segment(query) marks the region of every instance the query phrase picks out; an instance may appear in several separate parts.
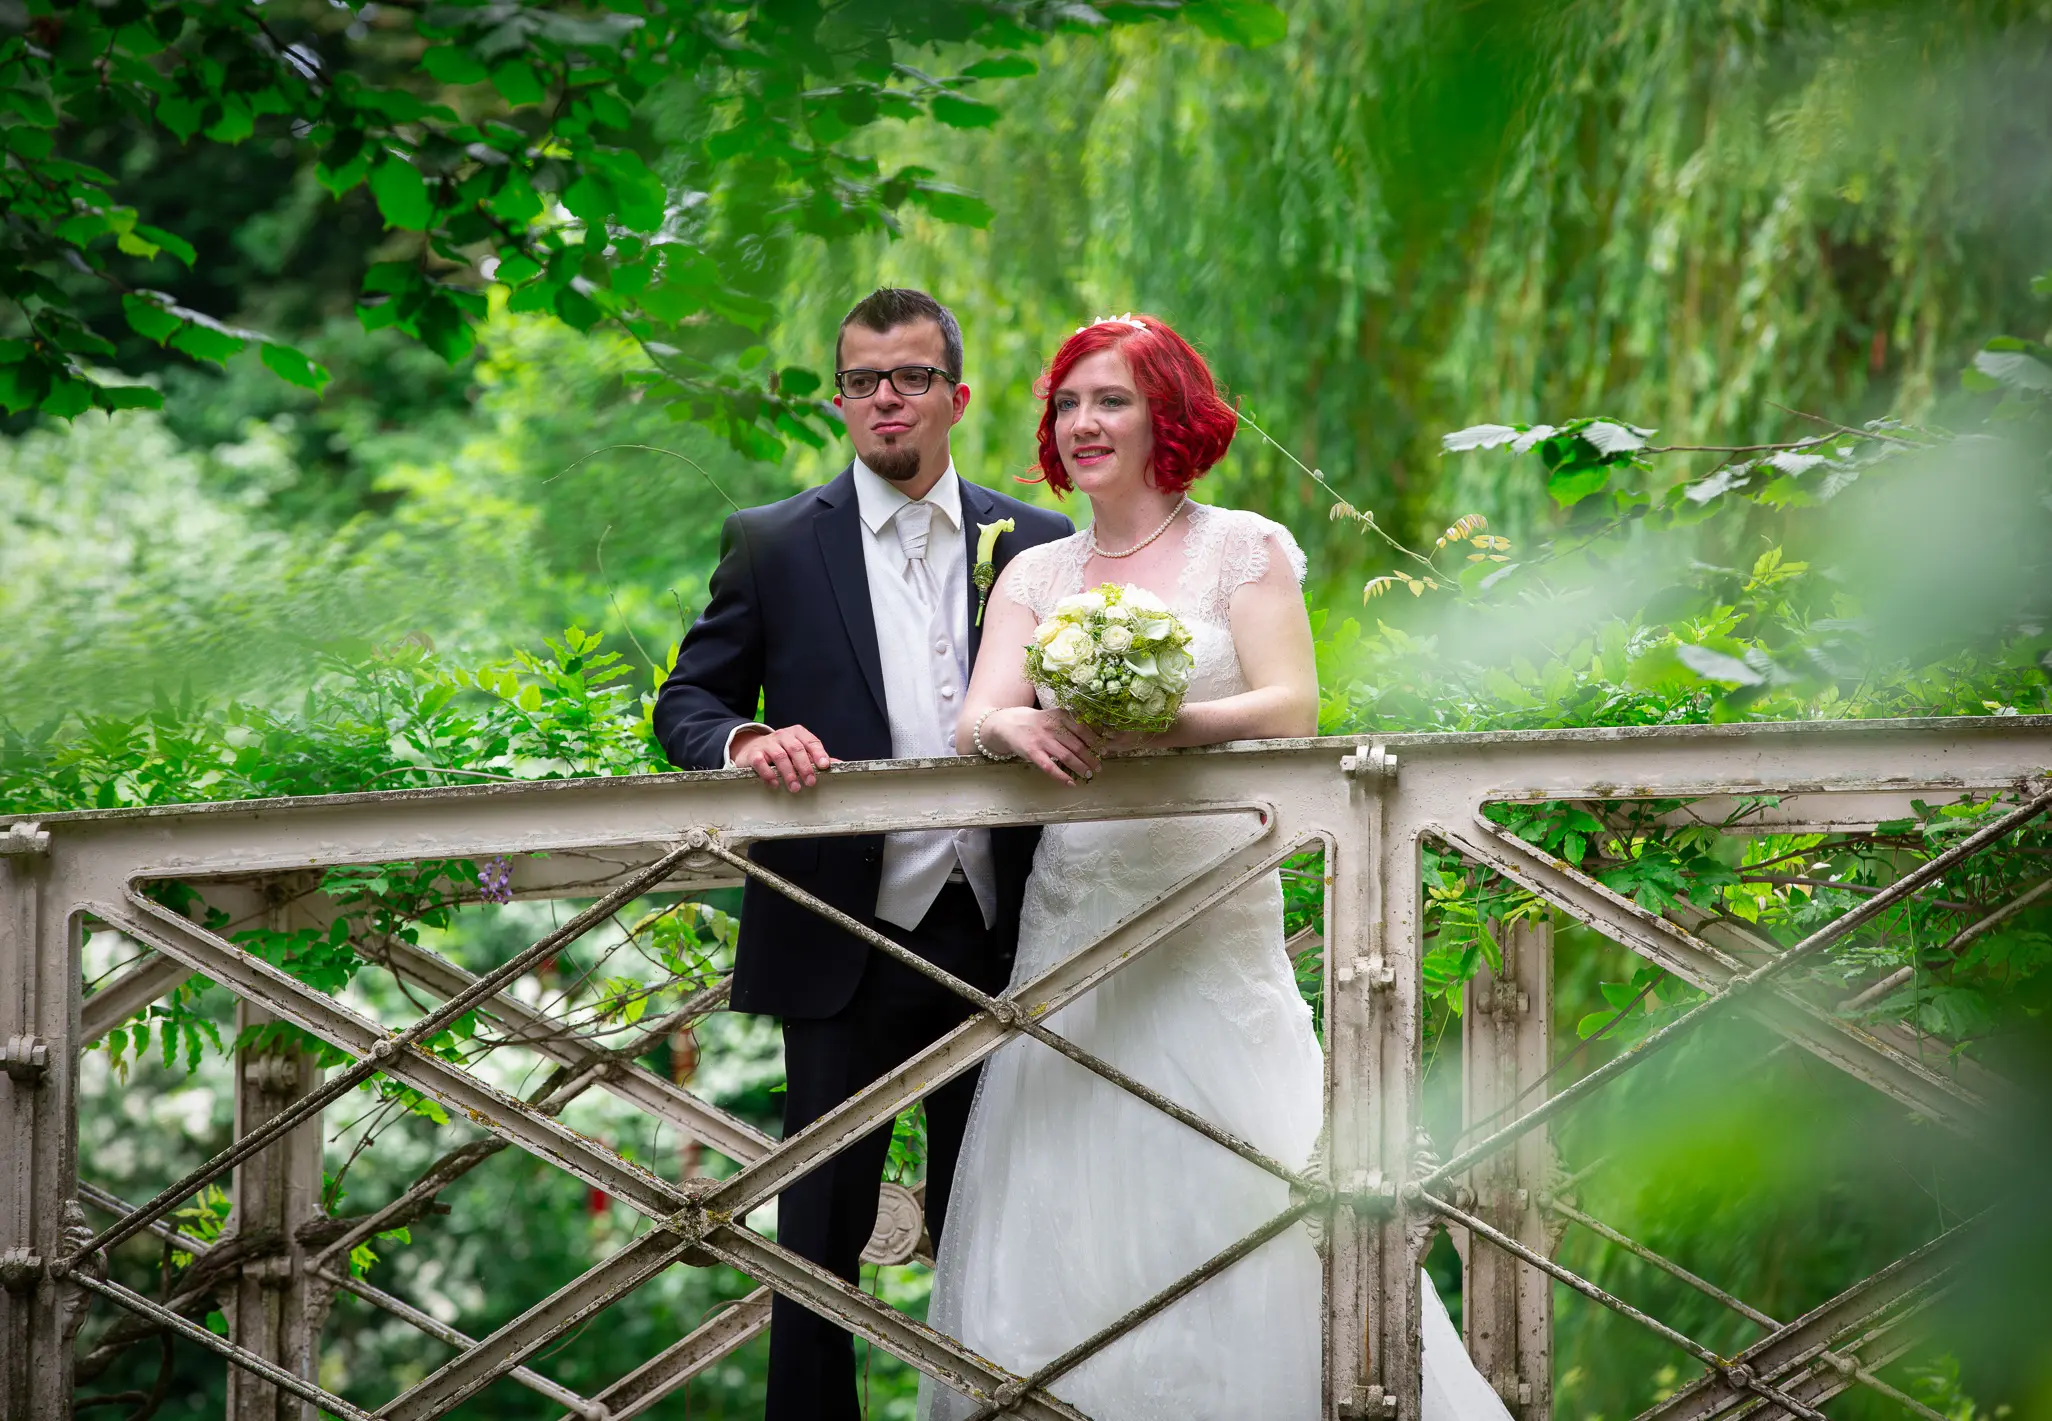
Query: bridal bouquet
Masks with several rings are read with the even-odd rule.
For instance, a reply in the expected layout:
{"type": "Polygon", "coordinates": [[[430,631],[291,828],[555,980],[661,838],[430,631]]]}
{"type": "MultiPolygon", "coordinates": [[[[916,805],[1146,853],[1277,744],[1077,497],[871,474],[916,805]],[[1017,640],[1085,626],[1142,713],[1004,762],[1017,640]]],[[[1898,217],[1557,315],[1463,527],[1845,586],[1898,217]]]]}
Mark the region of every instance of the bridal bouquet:
{"type": "Polygon", "coordinates": [[[1194,659],[1189,652],[1190,632],[1157,596],[1139,587],[1107,583],[1095,589],[1063,598],[1036,631],[1026,650],[1026,675],[1031,684],[1048,688],[1059,706],[1084,722],[1104,731],[1160,732],[1172,725],[1187,691],[1194,659]]]}

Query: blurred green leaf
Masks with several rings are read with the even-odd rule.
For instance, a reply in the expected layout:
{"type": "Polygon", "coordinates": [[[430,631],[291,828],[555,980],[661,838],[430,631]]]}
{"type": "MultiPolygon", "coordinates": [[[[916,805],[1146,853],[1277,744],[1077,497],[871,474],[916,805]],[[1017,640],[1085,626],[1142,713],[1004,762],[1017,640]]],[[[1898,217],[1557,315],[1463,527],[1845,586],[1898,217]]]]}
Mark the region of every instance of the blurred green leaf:
{"type": "Polygon", "coordinates": [[[370,171],[370,185],[379,210],[388,226],[413,231],[425,230],[432,221],[432,207],[424,178],[413,164],[395,155],[388,155],[370,171]]]}

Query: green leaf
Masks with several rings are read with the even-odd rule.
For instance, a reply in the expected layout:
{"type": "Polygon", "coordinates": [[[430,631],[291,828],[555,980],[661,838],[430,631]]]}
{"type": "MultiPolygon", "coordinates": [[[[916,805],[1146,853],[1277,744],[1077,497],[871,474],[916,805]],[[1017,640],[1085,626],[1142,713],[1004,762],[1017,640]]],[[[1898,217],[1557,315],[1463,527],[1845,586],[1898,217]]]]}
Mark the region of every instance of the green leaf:
{"type": "Polygon", "coordinates": [[[1761,685],[1765,678],[1739,659],[1703,646],[1682,643],[1674,652],[1683,665],[1705,679],[1735,686],[1761,685]]]}
{"type": "Polygon", "coordinates": [[[948,126],[960,128],[983,128],[993,126],[1001,116],[1001,112],[996,106],[950,93],[938,93],[933,96],[929,106],[933,117],[948,126]]]}
{"type": "Polygon", "coordinates": [[[939,221],[981,229],[988,228],[994,216],[992,207],[982,199],[971,194],[938,186],[923,185],[912,190],[912,199],[939,221]]]}
{"type": "Polygon", "coordinates": [[[589,331],[603,318],[604,313],[592,299],[569,285],[556,292],[553,303],[554,310],[565,323],[580,331],[589,331]]]}
{"type": "Polygon", "coordinates": [[[673,283],[665,283],[644,291],[638,298],[638,303],[644,311],[656,319],[668,323],[676,323],[704,309],[706,302],[703,288],[692,289],[673,283]]]}
{"type": "Polygon", "coordinates": [[[536,71],[526,63],[514,61],[499,66],[491,71],[490,79],[493,86],[511,107],[517,108],[541,103],[545,97],[546,91],[536,71]]]}
{"type": "Polygon", "coordinates": [[[370,186],[378,207],[388,226],[413,231],[425,231],[432,221],[432,209],[425,181],[418,169],[404,159],[389,155],[371,171],[370,186]]]}
{"type": "Polygon", "coordinates": [[[489,70],[466,48],[437,45],[424,50],[420,62],[430,75],[444,83],[459,85],[476,84],[486,79],[489,70]]]}
{"type": "Polygon", "coordinates": [[[614,202],[613,193],[603,178],[587,172],[575,180],[562,194],[562,205],[592,229],[603,231],[605,220],[613,212],[614,202]]]}
{"type": "Polygon", "coordinates": [[[822,382],[821,377],[811,370],[795,366],[787,366],[777,373],[777,387],[781,393],[795,397],[809,396],[821,388],[822,382]]]}
{"type": "Polygon", "coordinates": [[[1030,76],[1038,72],[1038,67],[1033,60],[1019,55],[1002,55],[978,61],[965,67],[962,71],[964,77],[979,79],[1021,78],[1030,76]]]}
{"type": "Polygon", "coordinates": [[[582,101],[589,106],[593,120],[604,127],[623,130],[629,127],[632,121],[632,110],[615,95],[603,89],[587,92],[582,101]]]}
{"type": "Polygon", "coordinates": [[[161,345],[178,330],[182,323],[178,315],[164,304],[133,292],[122,297],[122,308],[128,324],[136,333],[161,345]]]}
{"type": "Polygon", "coordinates": [[[53,235],[65,242],[75,246],[83,247],[110,229],[110,224],[106,213],[98,211],[89,211],[75,214],[56,225],[53,235]]]}
{"type": "Polygon", "coordinates": [[[24,126],[0,129],[0,146],[30,160],[39,161],[48,157],[54,146],[54,134],[48,130],[24,126]]]}
{"type": "Polygon", "coordinates": [[[177,138],[181,144],[187,142],[200,129],[205,106],[202,102],[182,95],[170,95],[158,100],[155,110],[157,120],[177,138]]]}
{"type": "Polygon", "coordinates": [[[69,420],[91,408],[93,404],[93,386],[85,380],[72,376],[60,375],[54,378],[48,391],[40,402],[40,409],[45,414],[69,420]]]}
{"type": "Polygon", "coordinates": [[[511,250],[501,257],[492,275],[492,279],[502,284],[514,286],[524,283],[541,273],[542,266],[523,253],[511,250]]]}
{"type": "Polygon", "coordinates": [[[734,291],[716,290],[709,294],[709,304],[721,316],[752,331],[760,332],[774,313],[774,308],[765,300],[734,291]]]}
{"type": "Polygon", "coordinates": [[[1568,507],[1601,490],[1609,480],[1610,470],[1608,466],[1599,462],[1571,458],[1549,472],[1547,483],[1548,492],[1559,505],[1568,507]]]}
{"type": "Polygon", "coordinates": [[[363,290],[370,293],[397,294],[411,289],[420,279],[419,266],[413,261],[389,261],[372,264],[366,271],[363,280],[363,290]]]}
{"type": "Polygon", "coordinates": [[[1263,0],[1195,0],[1180,11],[1200,30],[1211,37],[1249,48],[1258,48],[1280,42],[1288,33],[1288,18],[1280,8],[1263,0]]]}
{"type": "Polygon", "coordinates": [[[2005,386],[2043,393],[2052,391],[2052,365],[2043,357],[2043,348],[2012,338],[1997,338],[1974,357],[1973,366],[1981,374],[2005,386]]]}
{"type": "Polygon", "coordinates": [[[49,387],[50,377],[49,368],[37,360],[0,366],[0,408],[11,414],[32,408],[39,404],[49,387]]]}
{"type": "Polygon", "coordinates": [[[289,383],[320,394],[331,376],[326,368],[293,347],[266,341],[261,348],[261,358],[266,367],[289,383]]]}
{"type": "Polygon", "coordinates": [[[254,130],[254,115],[249,102],[239,95],[227,95],[221,100],[222,112],[218,120],[206,128],[205,134],[210,140],[229,145],[238,144],[251,136],[254,130]]]}
{"type": "Polygon", "coordinates": [[[46,328],[53,345],[69,353],[97,357],[113,357],[117,348],[109,341],[81,323],[53,319],[46,328]]]}
{"type": "Polygon", "coordinates": [[[369,172],[371,155],[367,149],[361,149],[335,167],[323,160],[315,164],[315,175],[318,181],[336,197],[340,197],[355,188],[369,172]]]}
{"type": "Polygon", "coordinates": [[[1587,1040],[1610,1024],[1616,1014],[1614,1010],[1592,1012],[1579,1019],[1576,1028],[1579,1039],[1587,1040]]]}
{"type": "Polygon", "coordinates": [[[395,124],[415,122],[438,112],[415,95],[404,90],[388,88],[359,88],[354,96],[356,104],[362,109],[380,116],[395,124]]]}
{"type": "Polygon", "coordinates": [[[746,124],[713,133],[705,138],[707,156],[715,162],[726,162],[756,147],[760,139],[759,130],[746,124]]]}
{"type": "Polygon", "coordinates": [[[10,86],[0,101],[0,107],[19,115],[27,124],[48,130],[57,126],[57,117],[53,106],[34,90],[16,83],[10,86]]]}
{"type": "Polygon", "coordinates": [[[421,308],[414,318],[413,327],[422,343],[452,365],[466,357],[476,345],[476,332],[460,307],[447,291],[437,291],[421,308]]]}
{"type": "Polygon", "coordinates": [[[400,317],[400,308],[396,301],[383,300],[375,302],[359,303],[356,308],[362,328],[368,333],[398,325],[400,317]]]}
{"type": "Polygon", "coordinates": [[[170,346],[194,358],[221,364],[242,350],[246,343],[242,338],[211,326],[187,321],[170,340],[170,346]]]}
{"type": "Polygon", "coordinates": [[[600,151],[592,154],[589,161],[604,171],[615,202],[615,210],[623,224],[637,231],[652,232],[662,225],[669,194],[665,186],[636,154],[623,151],[600,151]]]}
{"type": "Polygon", "coordinates": [[[1446,434],[1441,439],[1442,452],[1453,453],[1490,449],[1509,443],[1518,437],[1520,431],[1513,426],[1497,424],[1481,424],[1446,434]]]}
{"type": "Polygon", "coordinates": [[[545,208],[542,200],[535,190],[527,173],[520,168],[510,168],[497,190],[485,203],[488,210],[508,222],[524,224],[539,216],[545,208]]]}
{"type": "Polygon", "coordinates": [[[163,407],[163,396],[157,389],[143,385],[97,385],[93,395],[94,403],[101,409],[111,412],[129,409],[159,409],[163,407]]]}

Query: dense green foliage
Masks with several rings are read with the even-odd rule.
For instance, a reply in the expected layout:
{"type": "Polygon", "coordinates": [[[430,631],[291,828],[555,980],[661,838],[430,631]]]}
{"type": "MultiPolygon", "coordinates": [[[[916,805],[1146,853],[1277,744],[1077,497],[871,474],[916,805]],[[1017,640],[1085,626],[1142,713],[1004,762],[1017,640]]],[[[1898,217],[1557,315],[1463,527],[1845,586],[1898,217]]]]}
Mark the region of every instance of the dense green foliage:
{"type": "MultiPolygon", "coordinates": [[[[975,399],[955,445],[964,473],[994,483],[1030,462],[1032,377],[1062,334],[1103,310],[1156,309],[1200,342],[1274,445],[1249,430],[1198,494],[1281,518],[1310,550],[1326,731],[1458,730],[2051,711],[2052,384],[2043,270],[2052,230],[2044,87],[2052,20],[2045,7],[1295,4],[1203,3],[820,6],[792,3],[243,7],[137,0],[95,7],[0,6],[6,439],[0,441],[0,814],[658,769],[643,694],[702,594],[723,512],[820,479],[846,458],[813,400],[840,312],[880,279],[929,284],[963,316],[975,399]],[[79,36],[113,47],[102,85],[79,36]]],[[[1559,1134],[1583,1206],[1779,1316],[1792,1316],[1980,1203],[1993,1171],[1740,1023],[1629,1075],[1559,1134]]],[[[1649,909],[1712,908],[1792,942],[1996,811],[1941,803],[1863,835],[1765,836],[1654,824],[1645,805],[1522,806],[1500,820],[1649,909]]],[[[1806,984],[1827,1001],[1911,969],[1858,1014],[1917,1025],[1947,1052],[2014,1068],[2046,1006],[2052,909],[1967,940],[1959,931],[2042,876],[2051,840],[2034,830],[1878,923],[1806,984]]],[[[628,1237],[629,1215],[510,1150],[443,1191],[453,1212],[376,1243],[355,1265],[478,1336],[628,1237]]],[[[94,1052],[85,1153],[98,1180],[143,1195],[226,1140],[227,994],[194,981],[94,1052]]],[[[274,961],[395,1020],[419,1009],[366,964],[394,937],[488,968],[547,929],[546,907],[474,901],[505,865],[433,863],[333,875],[343,936],[230,929],[274,961]]],[[[726,961],[731,903],[651,901],[522,985],[622,1044],[726,961]]],[[[1530,898],[1436,847],[1428,851],[1427,1100],[1440,1149],[1454,1146],[1463,986],[1530,898]]],[[[1610,1057],[1694,999],[1625,951],[1561,922],[1556,1024],[1569,1075],[1610,1057]]],[[[469,1133],[406,1092],[372,1091],[336,1129],[328,1207],[377,1206],[469,1133]]],[[[1692,1373],[1672,1350],[1562,1295],[1559,1415],[1625,1417],[1692,1373]]],[[[2042,1299],[2013,1291],[1992,1317],[1889,1375],[1954,1418],[2052,1405],[2043,1371],[1999,1366],[2003,1329],[2043,1331],[2042,1299]]],[[[566,1344],[542,1369],[588,1392],[641,1362],[744,1286],[721,1271],[677,1270],[566,1344]]],[[[724,1014],[641,1058],[750,1120],[775,1123],[774,1033],[724,1014]]],[[[402,1326],[340,1303],[325,1381],[374,1404],[443,1355],[402,1326]]],[[[1563,1259],[1700,1338],[1741,1347],[1747,1327],[1606,1244],[1571,1232],[1563,1259]]],[[[566,1118],[664,1172],[726,1167],[590,1095],[566,1118]]],[[[711,1373],[659,1415],[744,1416],[759,1407],[759,1349],[711,1373]]],[[[522,1094],[545,1076],[473,1019],[438,1045],[522,1094]]],[[[218,1368],[182,1353],[162,1418],[218,1411],[218,1368]]],[[[872,1416],[908,1415],[908,1375],[880,1355],[867,1369],[872,1416]]],[[[157,1358],[142,1348],[91,1372],[90,1390],[149,1387],[157,1358]]],[[[1318,923],[1313,861],[1289,878],[1292,928],[1318,923]]],[[[553,1415],[532,1393],[498,1387],[489,1415],[553,1415]]],[[[890,1269],[874,1286],[916,1309],[923,1275],[890,1269]]],[[[139,1247],[116,1267],[153,1289],[159,1257],[139,1247]]],[[[1879,1417],[1887,1403],[1853,1396],[1833,1414],[1879,1417]]]]}
{"type": "Polygon", "coordinates": [[[953,223],[987,221],[983,204],[914,163],[886,171],[848,139],[879,120],[931,118],[962,129],[989,126],[999,111],[972,92],[980,82],[1034,73],[1023,51],[1057,31],[1103,29],[1113,17],[1187,17],[1214,34],[1255,40],[1280,17],[1251,0],[1143,0],[1096,9],[1055,0],[927,0],[888,7],[619,0],[596,9],[557,3],[366,6],[145,0],[78,6],[39,1],[13,7],[0,34],[0,202],[7,210],[0,283],[16,328],[0,348],[0,408],[61,416],[161,405],[155,389],[101,380],[84,362],[119,358],[101,299],[137,338],[219,365],[254,342],[274,375],[319,392],[329,371],[291,344],[232,326],[152,285],[153,275],[199,260],[194,242],[115,195],[120,180],[76,151],[115,139],[267,146],[290,175],[307,169],[336,200],[365,188],[388,234],[387,255],[361,269],[358,312],[366,330],[397,328],[453,364],[474,348],[488,281],[507,287],[514,310],[549,312],[581,332],[611,321],[640,344],[645,385],[680,417],[718,424],[738,449],[772,456],[787,436],[821,444],[818,375],[799,366],[769,374],[757,335],[775,311],[746,278],[749,245],[798,233],[828,238],[896,226],[908,203],[953,223]],[[949,77],[930,76],[908,61],[940,48],[992,51],[949,77]],[[102,283],[88,295],[59,279],[68,268],[102,283]]]}

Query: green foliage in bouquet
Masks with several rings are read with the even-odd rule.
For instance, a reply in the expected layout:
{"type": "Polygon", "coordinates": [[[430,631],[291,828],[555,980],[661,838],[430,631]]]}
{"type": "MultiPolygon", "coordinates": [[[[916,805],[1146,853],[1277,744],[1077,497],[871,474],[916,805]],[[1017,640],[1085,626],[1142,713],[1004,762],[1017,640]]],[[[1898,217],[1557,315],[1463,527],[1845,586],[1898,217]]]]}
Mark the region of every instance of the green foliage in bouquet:
{"type": "Polygon", "coordinates": [[[1187,649],[1191,633],[1157,596],[1139,587],[1108,583],[1061,600],[1026,649],[1026,676],[1032,684],[1049,689],[1059,706],[1085,723],[1109,732],[1159,733],[1172,725],[1187,692],[1193,660],[1187,649]]]}

